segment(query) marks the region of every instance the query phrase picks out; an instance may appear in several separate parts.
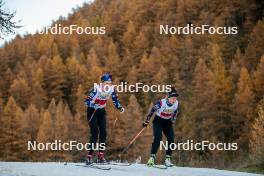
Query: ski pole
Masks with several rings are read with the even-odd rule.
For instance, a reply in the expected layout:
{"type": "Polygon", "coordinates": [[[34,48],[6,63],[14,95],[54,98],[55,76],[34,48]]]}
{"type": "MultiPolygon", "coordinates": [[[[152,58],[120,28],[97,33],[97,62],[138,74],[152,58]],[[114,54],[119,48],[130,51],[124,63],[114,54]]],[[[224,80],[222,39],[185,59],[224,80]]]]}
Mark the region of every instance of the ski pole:
{"type": "Polygon", "coordinates": [[[95,109],[91,116],[91,119],[90,117],[89,121],[90,123],[97,109],[95,109]]]}
{"type": "Polygon", "coordinates": [[[124,149],[119,155],[120,159],[122,154],[123,155],[130,147],[134,142],[140,135],[145,129],[145,128],[144,126],[138,134],[137,132],[137,135],[131,140],[126,148],[124,148],[124,149]]]}
{"type": "Polygon", "coordinates": [[[116,125],[116,123],[118,119],[117,116],[114,122],[114,128],[116,125]]]}

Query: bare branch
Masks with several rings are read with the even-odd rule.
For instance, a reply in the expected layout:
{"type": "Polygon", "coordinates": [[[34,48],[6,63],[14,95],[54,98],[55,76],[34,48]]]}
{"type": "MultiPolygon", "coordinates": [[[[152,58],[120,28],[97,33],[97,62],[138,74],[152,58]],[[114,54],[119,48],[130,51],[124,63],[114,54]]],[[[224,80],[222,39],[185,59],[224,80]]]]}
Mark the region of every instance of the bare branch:
{"type": "Polygon", "coordinates": [[[4,38],[1,36],[5,36],[9,34],[14,34],[16,29],[21,27],[23,27],[17,24],[21,21],[14,22],[13,19],[15,17],[16,13],[15,11],[11,12],[8,10],[4,9],[4,4],[3,0],[0,0],[0,38],[4,38]]]}

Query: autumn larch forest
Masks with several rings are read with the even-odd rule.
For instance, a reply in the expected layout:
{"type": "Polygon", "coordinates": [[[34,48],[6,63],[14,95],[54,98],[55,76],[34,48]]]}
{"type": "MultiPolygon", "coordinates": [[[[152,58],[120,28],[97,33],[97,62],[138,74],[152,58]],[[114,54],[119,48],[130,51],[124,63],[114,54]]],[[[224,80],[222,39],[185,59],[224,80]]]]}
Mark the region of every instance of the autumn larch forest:
{"type": "MultiPolygon", "coordinates": [[[[174,126],[175,142],[208,140],[212,142],[236,142],[239,150],[233,151],[174,151],[172,160],[179,166],[213,167],[222,168],[238,167],[252,165],[264,167],[264,13],[264,3],[260,0],[165,0],[161,1],[153,0],[146,1],[138,0],[96,0],[91,3],[86,3],[81,7],[77,8],[67,17],[61,17],[52,24],[87,26],[105,26],[106,31],[105,35],[95,35],[77,34],[65,35],[39,34],[18,36],[0,48],[0,159],[4,161],[83,161],[86,155],[85,151],[28,151],[26,143],[28,140],[45,142],[60,139],[64,141],[75,140],[82,142],[88,142],[89,136],[89,130],[86,118],[86,107],[84,103],[85,96],[95,82],[99,82],[102,74],[109,71],[112,75],[116,84],[124,81],[131,83],[140,82],[146,84],[166,84],[173,85],[180,94],[179,99],[181,107],[180,113],[174,126]],[[213,26],[237,26],[239,34],[233,35],[206,34],[202,35],[160,35],[159,24],[175,26],[197,25],[206,24],[213,26]]],[[[117,95],[127,111],[122,115],[117,112],[111,102],[108,103],[107,112],[108,123],[107,128],[108,132],[106,153],[109,159],[116,159],[118,154],[142,127],[142,123],[152,103],[164,96],[164,93],[121,93],[117,95]],[[116,126],[113,128],[116,119],[116,126]]],[[[149,147],[152,141],[152,131],[151,127],[146,130],[129,150],[124,159],[132,162],[141,155],[143,163],[149,158],[149,147]]],[[[158,158],[162,158],[164,152],[159,152],[158,158]]]]}

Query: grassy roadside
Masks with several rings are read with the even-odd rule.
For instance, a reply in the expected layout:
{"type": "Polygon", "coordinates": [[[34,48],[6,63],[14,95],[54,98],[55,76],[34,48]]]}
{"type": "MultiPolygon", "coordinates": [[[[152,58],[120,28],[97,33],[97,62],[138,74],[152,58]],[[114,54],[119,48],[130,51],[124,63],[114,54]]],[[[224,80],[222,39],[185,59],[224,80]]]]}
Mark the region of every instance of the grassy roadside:
{"type": "Polygon", "coordinates": [[[236,171],[245,172],[252,173],[263,174],[264,176],[264,168],[260,166],[254,165],[250,166],[247,166],[239,168],[233,169],[232,170],[236,171]]]}

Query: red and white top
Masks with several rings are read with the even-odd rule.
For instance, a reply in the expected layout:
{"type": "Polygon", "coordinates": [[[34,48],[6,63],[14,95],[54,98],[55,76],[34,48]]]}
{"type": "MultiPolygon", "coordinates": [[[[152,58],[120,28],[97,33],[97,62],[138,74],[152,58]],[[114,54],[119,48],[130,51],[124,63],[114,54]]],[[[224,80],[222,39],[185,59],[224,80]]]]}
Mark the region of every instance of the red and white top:
{"type": "Polygon", "coordinates": [[[162,118],[164,119],[168,119],[172,118],[176,111],[177,111],[178,106],[178,102],[176,99],[176,102],[170,106],[167,106],[169,105],[165,102],[168,100],[164,99],[161,99],[160,102],[160,107],[161,108],[157,109],[156,114],[157,115],[162,118]]]}

